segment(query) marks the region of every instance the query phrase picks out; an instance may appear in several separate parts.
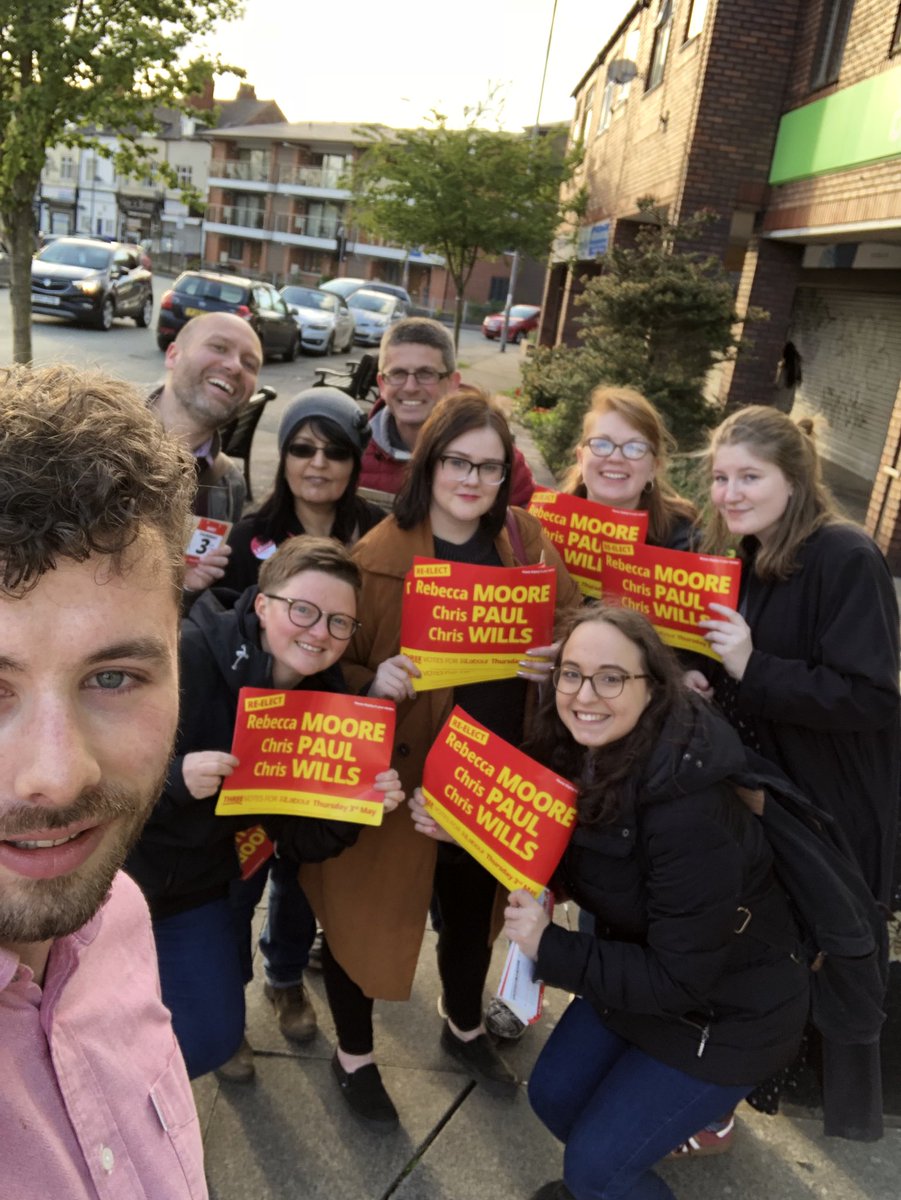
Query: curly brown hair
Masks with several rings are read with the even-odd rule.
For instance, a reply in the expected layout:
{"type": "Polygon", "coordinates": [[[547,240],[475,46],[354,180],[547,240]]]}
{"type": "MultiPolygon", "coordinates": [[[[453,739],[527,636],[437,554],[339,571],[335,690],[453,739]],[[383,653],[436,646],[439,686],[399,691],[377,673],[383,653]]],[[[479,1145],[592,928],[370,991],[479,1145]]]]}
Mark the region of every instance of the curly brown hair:
{"type": "Polygon", "coordinates": [[[162,535],[176,590],[180,588],[196,473],[191,456],[167,434],[135,388],[99,373],[62,365],[39,368],[14,366],[0,369],[0,587],[9,596],[22,596],[62,559],[84,562],[93,554],[110,555],[117,570],[123,568],[125,553],[146,529],[156,529],[162,535]]]}

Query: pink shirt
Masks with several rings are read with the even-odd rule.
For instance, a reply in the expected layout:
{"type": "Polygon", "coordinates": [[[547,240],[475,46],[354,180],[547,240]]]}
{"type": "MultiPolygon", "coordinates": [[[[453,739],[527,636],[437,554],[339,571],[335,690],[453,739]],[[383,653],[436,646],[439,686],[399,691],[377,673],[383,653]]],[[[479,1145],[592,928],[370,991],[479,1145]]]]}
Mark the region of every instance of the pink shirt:
{"type": "Polygon", "coordinates": [[[171,1028],[170,1013],[161,1003],[155,950],[147,907],[137,885],[120,872],[101,911],[75,934],[56,940],[51,950],[42,989],[14,954],[0,946],[0,1194],[5,1197],[52,1197],[68,1200],[207,1200],[201,1137],[190,1084],[171,1028]]]}

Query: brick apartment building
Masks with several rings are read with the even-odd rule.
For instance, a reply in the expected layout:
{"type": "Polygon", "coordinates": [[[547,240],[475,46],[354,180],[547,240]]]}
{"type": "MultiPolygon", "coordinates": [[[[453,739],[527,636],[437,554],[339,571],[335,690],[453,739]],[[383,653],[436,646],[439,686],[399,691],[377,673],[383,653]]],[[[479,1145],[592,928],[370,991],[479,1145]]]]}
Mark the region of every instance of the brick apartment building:
{"type": "MultiPolygon", "coordinates": [[[[353,161],[361,151],[361,137],[350,124],[287,122],[215,130],[209,134],[213,144],[205,222],[205,262],[232,270],[315,287],[324,278],[349,276],[404,285],[421,308],[452,310],[456,293],[441,257],[379,240],[354,228],[345,210],[351,195],[346,183],[353,161]]],[[[468,300],[504,304],[510,270],[509,260],[478,261],[467,288],[468,300]]],[[[540,301],[543,271],[536,263],[532,276],[523,274],[516,299],[540,301]]]]}
{"type": "Polygon", "coordinates": [[[755,304],[770,312],[769,322],[754,325],[753,346],[720,373],[719,398],[724,404],[773,403],[818,417],[818,441],[832,476],[848,495],[859,494],[869,527],[897,571],[901,568],[901,6],[897,0],[637,0],[579,82],[572,138],[585,142],[585,162],[578,180],[588,188],[589,204],[571,265],[562,237],[546,278],[542,341],[570,341],[580,280],[602,270],[605,247],[630,241],[636,230],[638,197],[653,195],[675,219],[708,207],[719,215],[705,235],[705,248],[719,255],[736,280],[738,313],[755,304]],[[801,355],[801,379],[790,389],[776,372],[788,341],[801,355]]]}

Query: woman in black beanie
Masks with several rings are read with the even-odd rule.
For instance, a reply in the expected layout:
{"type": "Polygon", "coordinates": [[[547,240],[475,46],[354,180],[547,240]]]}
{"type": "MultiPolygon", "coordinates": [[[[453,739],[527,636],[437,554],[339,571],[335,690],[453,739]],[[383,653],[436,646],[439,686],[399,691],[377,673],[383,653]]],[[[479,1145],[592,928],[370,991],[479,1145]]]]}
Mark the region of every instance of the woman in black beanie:
{"type": "Polygon", "coordinates": [[[232,552],[221,586],[241,591],[256,583],[260,566],[287,538],[304,533],[331,537],[349,547],[385,516],[380,509],[357,496],[356,491],[364,451],[370,438],[370,428],[362,408],[337,388],[319,387],[305,390],[289,403],[280,421],[278,433],[279,462],[273,488],[256,513],[235,524],[229,540],[232,552]]]}

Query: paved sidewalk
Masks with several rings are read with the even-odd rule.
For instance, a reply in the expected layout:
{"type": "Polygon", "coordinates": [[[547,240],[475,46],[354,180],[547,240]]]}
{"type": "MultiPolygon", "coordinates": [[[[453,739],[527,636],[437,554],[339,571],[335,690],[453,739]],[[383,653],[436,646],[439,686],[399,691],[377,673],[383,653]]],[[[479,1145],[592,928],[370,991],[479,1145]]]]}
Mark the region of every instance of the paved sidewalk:
{"type": "MultiPolygon", "coordinates": [[[[562,1175],[562,1149],[531,1113],[523,1086],[512,1102],[497,1101],[468,1080],[439,1047],[440,1021],[435,1008],[439,989],[432,932],[427,931],[411,1001],[376,1004],[376,1046],[383,1077],[400,1113],[401,1129],[388,1136],[376,1136],[356,1122],[341,1098],[329,1064],[336,1043],[319,975],[309,972],[308,983],[320,1020],[320,1032],[310,1046],[297,1047],[282,1037],[258,979],[248,987],[248,1038],[256,1053],[257,1079],[250,1085],[219,1084],[213,1075],[197,1081],[194,1086],[205,1137],[211,1200],[491,1200],[526,1200],[543,1182],[562,1175]]],[[[797,1117],[767,1118],[741,1105],[733,1150],[726,1156],[669,1163],[660,1170],[680,1200],[895,1200],[901,1189],[901,1129],[890,1128],[882,1142],[870,1145],[823,1138],[819,1121],[797,1117]]],[[[469,340],[461,354],[463,379],[501,394],[519,385],[520,351],[512,346],[501,356],[495,342],[469,340]]],[[[563,993],[548,989],[544,1017],[506,1056],[523,1080],[568,1000],[563,993]]],[[[274,475],[276,429],[283,397],[267,413],[254,446],[254,480],[261,498],[274,475]]],[[[554,481],[525,431],[517,427],[516,438],[540,484],[554,481]]],[[[498,981],[506,947],[497,945],[488,987],[498,981]]],[[[574,924],[575,912],[563,905],[556,919],[574,924]]]]}
{"type": "MultiPolygon", "coordinates": [[[[411,1001],[376,1004],[376,1048],[384,1080],[400,1111],[401,1129],[385,1137],[359,1126],[342,1099],[329,1068],[335,1040],[320,976],[308,972],[308,983],[320,1020],[320,1032],[310,1046],[298,1047],[283,1039],[258,979],[248,987],[248,1037],[256,1052],[257,1081],[248,1085],[220,1084],[210,1075],[194,1085],[204,1133],[211,1200],[480,1200],[525,1200],[545,1181],[562,1175],[562,1150],[530,1111],[523,1085],[513,1101],[498,1101],[468,1080],[439,1047],[440,1020],[435,1009],[439,986],[434,951],[434,934],[427,931],[411,1001]]],[[[891,1129],[880,1143],[865,1145],[824,1138],[816,1120],[763,1117],[742,1104],[733,1150],[725,1157],[667,1163],[661,1170],[680,1200],[896,1200],[901,1169],[901,1130],[891,1129]]],[[[565,994],[548,989],[544,1017],[507,1056],[523,1080],[566,1003],[565,994]]],[[[497,983],[505,950],[497,946],[488,985],[497,983]]],[[[575,910],[563,907],[557,913],[561,922],[575,924],[575,910]]]]}

